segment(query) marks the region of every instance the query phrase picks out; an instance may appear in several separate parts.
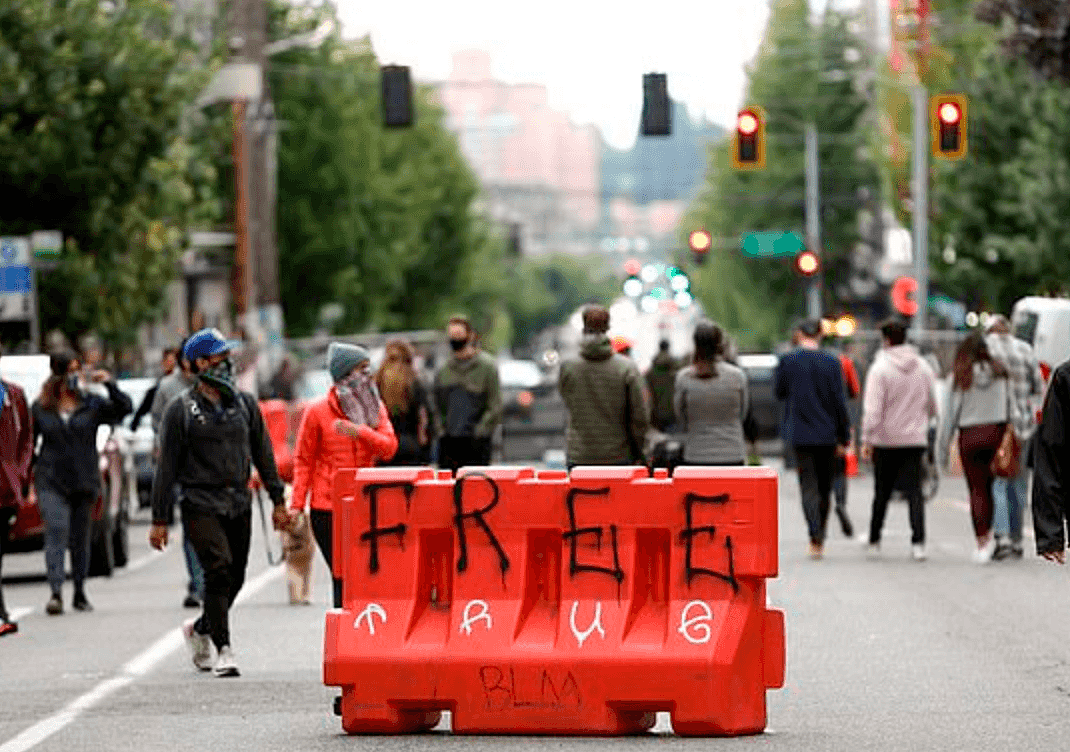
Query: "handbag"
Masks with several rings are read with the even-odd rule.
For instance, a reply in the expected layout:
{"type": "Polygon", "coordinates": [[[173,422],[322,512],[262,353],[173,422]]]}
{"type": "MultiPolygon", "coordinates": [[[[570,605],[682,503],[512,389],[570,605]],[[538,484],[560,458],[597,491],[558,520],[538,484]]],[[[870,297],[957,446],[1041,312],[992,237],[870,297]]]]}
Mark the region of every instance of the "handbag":
{"type": "Polygon", "coordinates": [[[994,476],[1002,478],[1010,478],[1018,476],[1021,471],[1021,465],[1022,445],[1013,426],[1010,401],[1010,387],[1008,384],[1008,418],[1002,438],[990,464],[990,470],[994,476]]]}

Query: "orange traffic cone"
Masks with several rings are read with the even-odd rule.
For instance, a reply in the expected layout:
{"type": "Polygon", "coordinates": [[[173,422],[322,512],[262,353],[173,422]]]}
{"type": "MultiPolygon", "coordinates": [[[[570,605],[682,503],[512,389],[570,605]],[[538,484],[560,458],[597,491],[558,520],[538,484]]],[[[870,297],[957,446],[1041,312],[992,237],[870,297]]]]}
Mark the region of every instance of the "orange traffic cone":
{"type": "Polygon", "coordinates": [[[848,477],[858,477],[859,473],[859,465],[858,458],[853,446],[848,446],[845,456],[845,472],[848,477]]]}

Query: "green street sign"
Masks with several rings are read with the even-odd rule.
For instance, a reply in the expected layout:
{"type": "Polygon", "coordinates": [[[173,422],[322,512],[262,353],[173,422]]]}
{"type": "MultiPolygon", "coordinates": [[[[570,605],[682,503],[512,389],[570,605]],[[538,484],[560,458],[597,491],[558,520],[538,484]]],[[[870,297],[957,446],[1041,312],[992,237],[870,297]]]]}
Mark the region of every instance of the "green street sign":
{"type": "Polygon", "coordinates": [[[741,250],[744,256],[763,258],[793,256],[805,248],[805,243],[801,235],[796,232],[764,231],[745,234],[740,238],[741,250]]]}

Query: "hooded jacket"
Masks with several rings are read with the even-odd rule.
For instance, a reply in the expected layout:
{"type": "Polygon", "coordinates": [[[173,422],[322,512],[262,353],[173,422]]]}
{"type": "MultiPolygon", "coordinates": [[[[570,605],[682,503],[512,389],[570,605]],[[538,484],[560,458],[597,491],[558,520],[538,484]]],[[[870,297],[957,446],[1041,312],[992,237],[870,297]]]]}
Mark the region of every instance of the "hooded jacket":
{"type": "Polygon", "coordinates": [[[935,377],[929,365],[911,344],[900,344],[880,350],[865,379],[861,441],[865,445],[888,448],[897,447],[926,447],[928,443],[928,427],[930,418],[937,414],[935,391],[935,377]]]}
{"type": "Polygon", "coordinates": [[[942,431],[942,436],[940,444],[941,456],[947,457],[952,435],[956,429],[974,426],[1006,423],[1011,415],[1010,406],[1009,382],[1007,378],[996,378],[990,364],[986,362],[978,362],[973,365],[973,378],[970,388],[964,391],[953,387],[947,416],[942,431]]]}
{"type": "Polygon", "coordinates": [[[28,485],[29,469],[34,447],[32,420],[23,390],[18,386],[9,382],[2,382],[0,398],[0,507],[9,506],[18,506],[22,501],[22,490],[28,485]]]}
{"type": "Polygon", "coordinates": [[[625,356],[614,353],[608,335],[584,335],[579,357],[562,362],[559,377],[559,389],[568,411],[568,423],[566,435],[568,461],[570,465],[626,465],[642,461],[642,448],[649,425],[649,415],[643,391],[642,379],[634,362],[625,356]]]}
{"type": "Polygon", "coordinates": [[[463,437],[490,438],[501,419],[503,410],[499,375],[494,361],[487,353],[477,352],[473,357],[463,359],[456,356],[450,357],[436,373],[434,381],[434,396],[443,429],[443,435],[449,437],[463,437]]]}
{"type": "Polygon", "coordinates": [[[655,356],[645,378],[651,397],[652,423],[659,430],[663,431],[672,426],[675,420],[674,407],[674,391],[678,369],[675,359],[667,352],[662,351],[655,356]]]}
{"type": "Polygon", "coordinates": [[[1063,362],[1052,374],[1042,413],[1042,419],[1034,435],[1034,474],[1031,498],[1038,554],[1062,551],[1066,548],[1066,521],[1070,514],[1070,362],[1063,362]]]}

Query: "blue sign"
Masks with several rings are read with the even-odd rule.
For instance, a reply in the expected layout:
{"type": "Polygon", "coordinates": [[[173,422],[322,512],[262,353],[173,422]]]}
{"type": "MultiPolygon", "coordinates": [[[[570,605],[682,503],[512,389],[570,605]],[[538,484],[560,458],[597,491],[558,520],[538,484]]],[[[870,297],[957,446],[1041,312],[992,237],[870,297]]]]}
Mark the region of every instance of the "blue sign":
{"type": "Polygon", "coordinates": [[[19,266],[0,266],[0,293],[29,293],[31,290],[31,270],[29,266],[21,265],[19,266]]]}

